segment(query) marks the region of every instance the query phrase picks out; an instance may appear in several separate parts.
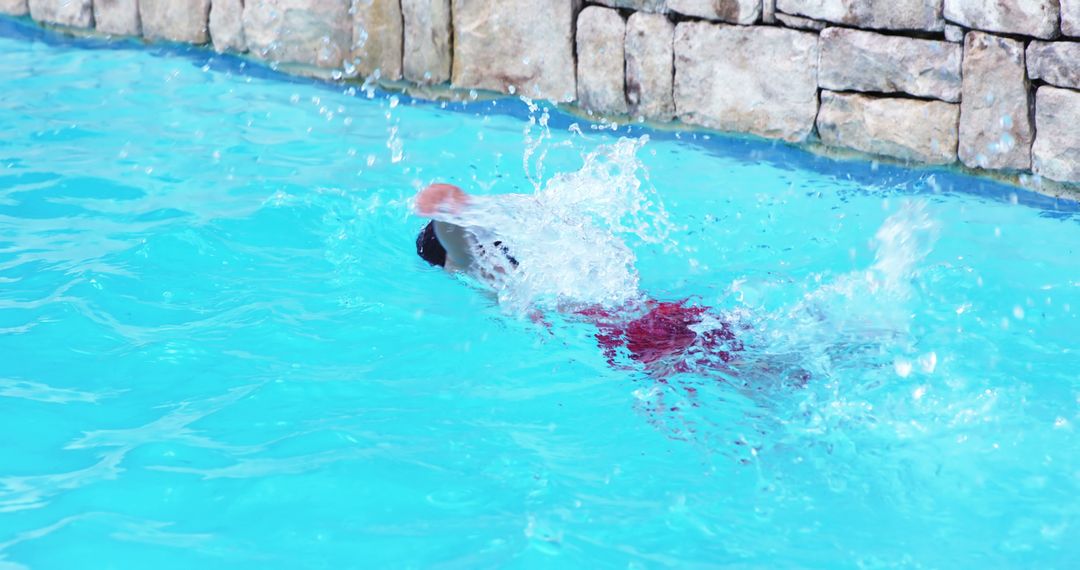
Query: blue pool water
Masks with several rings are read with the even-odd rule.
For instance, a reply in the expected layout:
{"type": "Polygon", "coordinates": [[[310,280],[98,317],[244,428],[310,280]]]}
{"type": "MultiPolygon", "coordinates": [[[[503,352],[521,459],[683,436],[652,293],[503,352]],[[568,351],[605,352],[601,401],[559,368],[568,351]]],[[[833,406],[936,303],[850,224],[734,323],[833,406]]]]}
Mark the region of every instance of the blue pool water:
{"type": "MultiPolygon", "coordinates": [[[[4,20],[0,32],[0,568],[1070,568],[1080,559],[1080,250],[1078,205],[949,172],[834,161],[761,141],[594,127],[553,110],[546,130],[542,112],[516,100],[445,105],[287,78],[207,52],[66,40],[4,20]],[[480,194],[535,192],[550,204],[620,192],[625,203],[599,206],[591,219],[638,224],[614,235],[634,254],[639,295],[708,306],[742,323],[747,365],[740,373],[697,368],[672,376],[607,362],[590,325],[549,308],[608,281],[546,264],[535,269],[539,287],[490,292],[425,266],[412,243],[423,221],[410,214],[410,199],[420,185],[448,180],[480,194]],[[810,376],[803,388],[775,380],[793,370],[810,376]],[[546,326],[527,317],[521,299],[545,312],[546,326]]],[[[557,260],[589,259],[596,247],[533,230],[557,260]]]]}

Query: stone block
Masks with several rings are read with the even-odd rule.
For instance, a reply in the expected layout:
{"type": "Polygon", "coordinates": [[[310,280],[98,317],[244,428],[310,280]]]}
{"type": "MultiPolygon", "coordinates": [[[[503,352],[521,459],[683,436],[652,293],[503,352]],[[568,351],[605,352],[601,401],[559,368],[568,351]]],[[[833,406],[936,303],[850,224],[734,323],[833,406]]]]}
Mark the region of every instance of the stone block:
{"type": "Polygon", "coordinates": [[[1036,174],[1058,181],[1080,183],[1080,127],[1080,92],[1045,86],[1038,88],[1036,99],[1036,113],[1037,135],[1033,148],[1033,169],[1036,174]]]}
{"type": "Polygon", "coordinates": [[[28,9],[31,16],[34,20],[42,23],[77,28],[91,28],[94,22],[93,15],[92,0],[28,0],[28,9]]]}
{"type": "Polygon", "coordinates": [[[358,73],[365,77],[377,77],[390,80],[398,80],[402,78],[403,55],[403,24],[402,5],[400,0],[353,0],[351,10],[353,14],[353,42],[352,57],[358,73]]]}
{"type": "Polygon", "coordinates": [[[1054,42],[1032,41],[1027,48],[1026,62],[1029,79],[1040,79],[1045,82],[1056,86],[1075,89],[1080,89],[1080,42],[1054,42]]]}
{"type": "Polygon", "coordinates": [[[1034,134],[1031,118],[1031,95],[1026,75],[1024,45],[1021,41],[1004,38],[980,32],[969,32],[965,38],[963,69],[959,158],[966,166],[988,169],[1008,169],[1025,170],[1031,167],[1031,146],[1034,134]]]}
{"type": "Polygon", "coordinates": [[[586,109],[603,113],[627,113],[625,92],[625,46],[626,24],[617,10],[590,5],[579,14],[577,26],[577,100],[580,106],[586,109]]]}
{"type": "Polygon", "coordinates": [[[29,8],[26,0],[0,0],[0,14],[5,14],[15,16],[26,16],[29,12],[29,8]]]}
{"type": "Polygon", "coordinates": [[[945,0],[944,13],[946,19],[968,28],[996,32],[1019,34],[1043,38],[1053,38],[1058,34],[1059,11],[1059,0],[945,0]]]}
{"type": "Polygon", "coordinates": [[[958,43],[962,43],[964,41],[965,31],[962,27],[950,24],[946,24],[944,28],[944,34],[947,41],[958,43]]]}
{"type": "Polygon", "coordinates": [[[776,27],[747,27],[684,21],[676,27],[674,97],[679,116],[683,121],[723,131],[748,133],[795,142],[805,140],[812,132],[818,104],[817,64],[819,48],[817,35],[776,27]]]}
{"type": "Polygon", "coordinates": [[[625,41],[626,67],[626,95],[631,115],[662,121],[671,120],[675,114],[675,106],[673,97],[674,39],[675,26],[665,16],[638,12],[631,15],[628,20],[625,41]]]}
{"type": "Polygon", "coordinates": [[[219,52],[243,52],[248,50],[243,28],[243,0],[213,0],[209,16],[209,32],[215,50],[219,52]]]}
{"type": "Polygon", "coordinates": [[[543,17],[538,16],[536,3],[532,0],[453,0],[452,8],[454,47],[452,78],[456,87],[489,89],[560,102],[571,101],[576,97],[576,88],[573,37],[576,0],[550,0],[544,3],[543,17]]]}
{"type": "Polygon", "coordinates": [[[667,0],[667,6],[670,11],[689,16],[746,25],[755,23],[759,20],[762,10],[761,0],[667,0]]]}
{"type": "Polygon", "coordinates": [[[903,98],[881,98],[855,94],[845,94],[823,91],[821,97],[821,108],[817,120],[818,131],[823,143],[829,146],[850,148],[872,154],[932,164],[950,164],[956,161],[958,105],[937,101],[925,101],[903,98]]]}
{"type": "Polygon", "coordinates": [[[1061,30],[1064,35],[1072,37],[1080,37],[1080,0],[1061,0],[1060,6],[1061,14],[1061,30]]]}
{"type": "Polygon", "coordinates": [[[210,0],[138,0],[143,37],[153,40],[157,39],[201,45],[209,42],[208,24],[210,0]]]}
{"type": "Polygon", "coordinates": [[[450,0],[402,0],[401,4],[403,16],[404,36],[403,74],[406,79],[415,83],[424,84],[444,83],[450,81],[451,61],[451,41],[450,0]]]}
{"type": "Polygon", "coordinates": [[[93,0],[95,27],[99,32],[107,34],[131,36],[137,36],[141,34],[141,26],[139,13],[138,0],[93,0]]]}
{"type": "Polygon", "coordinates": [[[951,102],[960,102],[962,47],[949,42],[886,35],[846,28],[831,27],[822,32],[819,83],[822,88],[838,91],[853,91],[891,93],[906,93],[914,96],[938,99],[951,102]]]}
{"type": "Polygon", "coordinates": [[[823,21],[797,16],[787,14],[778,12],[775,16],[778,21],[783,25],[790,28],[813,31],[821,31],[828,27],[828,23],[823,21]]]}
{"type": "Polygon", "coordinates": [[[763,0],[762,9],[762,22],[768,24],[776,23],[776,0],[763,0]]]}
{"type": "Polygon", "coordinates": [[[942,0],[776,0],[776,8],[778,12],[857,27],[877,29],[942,31],[944,24],[942,14],[942,0]]]}
{"type": "Polygon", "coordinates": [[[664,13],[668,11],[667,0],[594,0],[596,3],[613,8],[621,8],[654,13],[664,13]]]}
{"type": "Polygon", "coordinates": [[[243,16],[244,32],[249,50],[258,57],[275,62],[304,65],[325,68],[340,68],[349,56],[352,43],[352,19],[350,15],[350,0],[245,0],[243,16]]]}

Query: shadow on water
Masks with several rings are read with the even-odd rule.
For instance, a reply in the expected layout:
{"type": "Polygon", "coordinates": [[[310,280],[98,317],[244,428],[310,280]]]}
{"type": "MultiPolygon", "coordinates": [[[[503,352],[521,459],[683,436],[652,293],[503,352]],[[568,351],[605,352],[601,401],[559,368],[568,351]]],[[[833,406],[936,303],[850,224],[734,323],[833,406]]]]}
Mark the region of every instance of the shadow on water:
{"type": "MultiPolygon", "coordinates": [[[[892,187],[900,187],[912,194],[930,194],[944,192],[974,195],[999,202],[1012,202],[1041,210],[1046,217],[1069,218],[1080,211],[1080,202],[1041,194],[1024,188],[970,175],[948,167],[908,167],[865,160],[844,160],[818,155],[792,144],[739,135],[724,135],[655,129],[649,126],[629,124],[621,126],[608,134],[635,137],[647,134],[653,140],[672,141],[706,150],[715,155],[738,160],[765,163],[783,170],[803,170],[850,181],[869,188],[881,188],[884,180],[892,187]]],[[[340,94],[344,83],[289,75],[275,70],[266,64],[230,54],[218,54],[202,47],[171,43],[148,43],[136,38],[113,40],[95,37],[78,37],[43,28],[24,18],[0,17],[0,37],[25,41],[40,42],[50,46],[73,46],[81,49],[146,51],[153,56],[187,60],[194,66],[218,72],[288,84],[300,84],[340,94]]],[[[426,100],[396,93],[402,103],[414,106],[433,107],[456,113],[505,116],[527,121],[533,113],[518,98],[506,96],[491,100],[450,102],[426,100]]],[[[548,125],[552,130],[566,131],[585,120],[552,107],[548,125]]],[[[391,92],[375,87],[375,97],[388,97],[391,92]]]]}

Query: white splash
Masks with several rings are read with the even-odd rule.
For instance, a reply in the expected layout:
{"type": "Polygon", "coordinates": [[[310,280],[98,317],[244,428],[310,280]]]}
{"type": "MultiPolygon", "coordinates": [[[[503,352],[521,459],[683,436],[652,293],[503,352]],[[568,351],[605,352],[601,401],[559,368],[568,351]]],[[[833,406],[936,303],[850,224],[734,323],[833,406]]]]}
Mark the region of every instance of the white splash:
{"type": "MultiPolygon", "coordinates": [[[[877,231],[874,238],[875,260],[870,267],[845,274],[833,281],[806,294],[800,302],[771,318],[770,343],[772,350],[819,354],[821,362],[826,367],[840,354],[849,359],[861,347],[880,353],[888,347],[893,347],[906,354],[911,347],[909,333],[911,315],[909,304],[923,261],[932,250],[938,234],[938,224],[930,217],[924,200],[910,200],[903,203],[899,209],[885,220],[877,231]]],[[[895,372],[902,378],[911,374],[917,364],[919,370],[929,374],[937,365],[936,353],[913,362],[905,357],[894,361],[895,372]]]]}
{"type": "MultiPolygon", "coordinates": [[[[486,249],[497,240],[519,264],[515,269],[504,255],[483,255],[478,271],[489,277],[502,305],[512,312],[522,312],[538,305],[554,306],[599,304],[608,305],[625,303],[638,297],[638,275],[635,268],[636,257],[623,238],[634,237],[646,243],[666,240],[672,228],[663,207],[648,184],[647,172],[636,155],[649,139],[642,137],[637,139],[623,138],[610,145],[602,145],[585,155],[583,167],[575,172],[558,174],[545,183],[536,182],[537,191],[530,195],[476,196],[467,210],[456,215],[442,216],[444,220],[469,228],[486,249]]],[[[532,172],[539,177],[539,167],[532,172]]]]}

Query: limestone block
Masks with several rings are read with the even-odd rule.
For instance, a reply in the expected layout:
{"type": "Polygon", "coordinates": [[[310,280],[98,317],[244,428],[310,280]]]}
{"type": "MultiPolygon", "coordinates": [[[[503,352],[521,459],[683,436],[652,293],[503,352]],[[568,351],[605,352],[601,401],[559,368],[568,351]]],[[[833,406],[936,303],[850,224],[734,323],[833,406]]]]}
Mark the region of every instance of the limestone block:
{"type": "Polygon", "coordinates": [[[828,26],[827,22],[778,12],[775,17],[780,23],[787,27],[797,29],[815,31],[822,31],[828,26]]]}
{"type": "Polygon", "coordinates": [[[27,0],[0,0],[0,14],[6,14],[16,16],[23,16],[28,14],[29,10],[27,0]]]}
{"type": "Polygon", "coordinates": [[[403,52],[403,22],[402,9],[400,0],[352,0],[353,26],[353,47],[352,52],[353,62],[360,75],[366,77],[377,76],[384,79],[399,80],[402,76],[403,52]]]}
{"type": "Polygon", "coordinates": [[[1027,48],[1026,59],[1029,79],[1040,79],[1047,83],[1061,87],[1080,89],[1080,42],[1054,42],[1032,41],[1027,48]]]}
{"type": "Polygon", "coordinates": [[[822,32],[819,77],[819,86],[829,90],[893,93],[901,93],[958,103],[961,93],[961,71],[962,49],[959,45],[947,42],[886,35],[846,28],[830,27],[822,32]]]}
{"type": "Polygon", "coordinates": [[[606,6],[614,8],[622,8],[655,13],[665,13],[668,9],[668,0],[592,0],[597,3],[606,6]]]}
{"type": "Polygon", "coordinates": [[[946,24],[944,28],[944,34],[947,41],[961,43],[964,41],[965,32],[963,27],[950,24],[946,24]]]}
{"type": "Polygon", "coordinates": [[[573,35],[575,0],[550,0],[546,2],[543,17],[538,17],[534,0],[453,0],[452,9],[454,45],[453,84],[458,87],[487,89],[506,92],[513,91],[522,95],[558,101],[572,101],[576,95],[573,35]]]}
{"type": "Polygon", "coordinates": [[[1036,174],[1055,180],[1065,182],[1080,182],[1080,127],[1080,92],[1072,91],[1043,85],[1038,90],[1036,97],[1036,113],[1037,135],[1033,149],[1033,169],[1036,174]]]}
{"type": "Polygon", "coordinates": [[[683,15],[746,25],[757,22],[761,14],[761,0],[667,0],[668,9],[683,15]]]}
{"type": "Polygon", "coordinates": [[[208,23],[210,0],[139,0],[140,17],[142,24],[143,36],[148,39],[158,39],[195,44],[205,44],[209,41],[208,23]]]}
{"type": "Polygon", "coordinates": [[[1061,0],[1060,6],[1061,12],[1061,28],[1064,35],[1072,37],[1080,37],[1080,0],[1061,0]]]}
{"type": "Polygon", "coordinates": [[[762,22],[768,24],[776,23],[776,0],[763,0],[762,11],[762,22]]]}
{"type": "Polygon", "coordinates": [[[624,45],[626,25],[619,13],[614,9],[589,6],[579,14],[577,26],[577,51],[578,57],[577,80],[577,101],[583,108],[604,113],[627,113],[627,108],[624,88],[625,80],[625,54],[624,45]]]}
{"type": "Polygon", "coordinates": [[[247,45],[243,28],[243,0],[213,0],[209,16],[209,31],[215,50],[219,52],[233,51],[238,52],[246,51],[247,45]]]}
{"type": "Polygon", "coordinates": [[[42,23],[77,28],[89,28],[93,26],[93,17],[92,0],[28,0],[29,13],[34,20],[42,23]]]}
{"type": "Polygon", "coordinates": [[[401,0],[404,26],[404,40],[403,73],[406,80],[421,84],[443,83],[449,81],[451,68],[450,21],[450,0],[401,0]]]}
{"type": "Polygon", "coordinates": [[[830,146],[851,148],[867,153],[932,164],[950,164],[956,161],[958,105],[937,101],[925,101],[903,98],[880,98],[854,94],[845,94],[823,91],[817,125],[822,142],[830,146]]]}
{"type": "Polygon", "coordinates": [[[712,24],[701,22],[683,22],[675,28],[675,73],[674,96],[680,118],[686,122],[726,131],[743,132],[792,141],[803,141],[812,132],[818,103],[817,88],[818,37],[814,34],[775,27],[748,27],[712,24]]]}
{"type": "Polygon", "coordinates": [[[626,66],[626,94],[630,113],[634,116],[666,121],[675,116],[675,105],[673,97],[674,41],[675,27],[665,16],[638,12],[628,18],[625,42],[626,66]]]}
{"type": "Polygon", "coordinates": [[[1031,118],[1031,95],[1025,69],[1025,55],[1023,42],[978,32],[969,32],[965,38],[962,87],[964,95],[961,106],[959,158],[966,166],[990,169],[1012,169],[1025,170],[1031,167],[1030,149],[1034,134],[1031,118]]]}
{"type": "Polygon", "coordinates": [[[943,29],[942,0],[776,0],[776,8],[779,12],[842,24],[865,28],[882,29],[939,31],[943,29]]]}
{"type": "Polygon", "coordinates": [[[141,28],[138,4],[138,0],[93,0],[95,27],[101,33],[118,35],[137,36],[141,34],[141,28]]]}
{"type": "Polygon", "coordinates": [[[1042,38],[1052,38],[1057,35],[1059,16],[1059,0],[945,0],[944,13],[946,19],[969,28],[997,32],[1020,34],[1042,38]]]}
{"type": "Polygon", "coordinates": [[[350,0],[245,0],[243,16],[244,32],[249,49],[254,55],[275,62],[315,66],[325,68],[337,68],[342,66],[350,51],[352,43],[352,20],[350,16],[350,0]]]}

